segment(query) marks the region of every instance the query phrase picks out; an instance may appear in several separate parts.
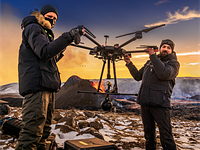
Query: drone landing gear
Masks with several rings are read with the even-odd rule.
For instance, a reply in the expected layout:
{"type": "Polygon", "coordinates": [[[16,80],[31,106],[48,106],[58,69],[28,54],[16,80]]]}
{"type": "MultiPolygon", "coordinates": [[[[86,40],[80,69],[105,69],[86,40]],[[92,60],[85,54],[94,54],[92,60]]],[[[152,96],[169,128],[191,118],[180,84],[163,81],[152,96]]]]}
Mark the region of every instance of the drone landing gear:
{"type": "MultiPolygon", "coordinates": [[[[114,80],[114,87],[110,92],[110,86],[112,85],[108,84],[110,85],[106,84],[108,85],[108,90],[107,88],[106,92],[117,93],[118,93],[117,81],[116,74],[115,60],[112,60],[113,66],[114,80]]],[[[105,66],[106,62],[106,60],[103,60],[103,64],[101,73],[99,82],[98,86],[98,90],[96,91],[99,92],[101,90],[100,87],[102,79],[105,66]]],[[[108,66],[107,71],[107,79],[111,79],[110,70],[110,66],[111,58],[108,58],[107,61],[108,61],[107,68],[108,66]]]]}
{"type": "MultiPolygon", "coordinates": [[[[116,93],[116,94],[118,93],[117,80],[116,75],[115,60],[112,61],[113,65],[114,81],[114,86],[112,90],[110,90],[110,88],[112,85],[113,84],[109,81],[106,82],[106,83],[108,87],[105,91],[107,93],[116,93]]],[[[110,100],[109,95],[111,94],[107,94],[107,96],[106,96],[104,101],[101,102],[101,108],[105,111],[110,111],[113,105],[113,104],[110,100]]],[[[103,60],[103,64],[101,73],[99,83],[97,92],[99,92],[101,90],[100,87],[101,83],[104,70],[106,62],[106,60],[103,60]]],[[[111,79],[110,70],[110,66],[111,58],[106,59],[108,60],[108,62],[107,67],[108,65],[107,72],[107,79],[111,79]]]]}

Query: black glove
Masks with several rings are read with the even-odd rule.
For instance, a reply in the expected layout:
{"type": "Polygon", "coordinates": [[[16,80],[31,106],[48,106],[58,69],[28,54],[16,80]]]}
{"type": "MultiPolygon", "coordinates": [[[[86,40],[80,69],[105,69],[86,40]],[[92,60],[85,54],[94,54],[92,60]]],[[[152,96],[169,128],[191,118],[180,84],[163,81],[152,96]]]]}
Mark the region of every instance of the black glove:
{"type": "Polygon", "coordinates": [[[2,116],[6,115],[10,113],[11,109],[9,106],[10,105],[4,104],[2,105],[0,105],[0,115],[2,116]]]}
{"type": "Polygon", "coordinates": [[[69,33],[71,37],[74,41],[75,44],[79,44],[81,40],[80,38],[81,36],[78,29],[76,28],[74,28],[70,30],[69,33]]]}

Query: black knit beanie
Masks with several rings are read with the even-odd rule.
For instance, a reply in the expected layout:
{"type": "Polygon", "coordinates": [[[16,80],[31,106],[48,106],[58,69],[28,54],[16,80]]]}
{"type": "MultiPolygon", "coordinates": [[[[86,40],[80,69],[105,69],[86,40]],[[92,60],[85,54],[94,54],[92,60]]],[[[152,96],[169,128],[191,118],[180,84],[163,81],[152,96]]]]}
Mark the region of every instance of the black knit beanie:
{"type": "Polygon", "coordinates": [[[53,5],[47,4],[48,5],[44,5],[41,9],[40,12],[43,16],[44,15],[49,12],[54,12],[58,17],[58,11],[57,10],[53,5]]]}
{"type": "Polygon", "coordinates": [[[170,46],[173,52],[175,45],[172,40],[168,39],[165,39],[164,41],[163,39],[160,45],[160,49],[164,43],[165,44],[166,44],[170,46]]]}

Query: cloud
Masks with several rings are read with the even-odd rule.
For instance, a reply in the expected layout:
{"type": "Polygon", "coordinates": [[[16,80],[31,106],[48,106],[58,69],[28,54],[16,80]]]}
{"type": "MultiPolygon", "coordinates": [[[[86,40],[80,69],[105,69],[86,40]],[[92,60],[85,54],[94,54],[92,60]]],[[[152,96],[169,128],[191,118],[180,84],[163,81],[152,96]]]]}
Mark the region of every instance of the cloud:
{"type": "Polygon", "coordinates": [[[183,63],[185,64],[180,67],[194,66],[199,65],[199,63],[188,63],[190,64],[183,63]]]}
{"type": "MultiPolygon", "coordinates": [[[[3,16],[1,13],[0,22],[0,73],[0,85],[19,81],[18,80],[18,72],[17,68],[18,62],[18,53],[22,38],[21,19],[17,18],[15,14],[17,13],[10,5],[6,4],[3,8],[5,8],[1,11],[3,12],[3,16]]],[[[69,69],[78,68],[84,68],[85,64],[88,64],[87,51],[78,51],[77,48],[69,46],[64,53],[65,56],[58,62],[59,64],[59,69],[61,73],[65,68],[69,69]]],[[[55,29],[54,28],[54,33],[59,36],[61,34],[59,30],[55,31],[55,29]]]]}
{"type": "Polygon", "coordinates": [[[180,53],[175,54],[178,56],[182,56],[195,55],[200,55],[200,51],[196,51],[198,52],[192,52],[180,53]]]}
{"type": "MultiPolygon", "coordinates": [[[[180,53],[176,53],[177,56],[187,56],[196,55],[200,55],[200,51],[195,51],[197,52],[190,52],[180,53]]],[[[139,55],[131,56],[134,58],[142,58],[149,57],[149,55],[147,54],[145,55],[139,55]]]]}
{"type": "Polygon", "coordinates": [[[195,66],[193,65],[198,65],[200,63],[191,63],[187,64],[188,67],[190,65],[195,66]]]}
{"type": "Polygon", "coordinates": [[[148,24],[144,26],[146,27],[150,27],[159,25],[164,24],[175,24],[179,22],[180,21],[192,20],[192,19],[196,18],[200,18],[200,12],[195,10],[189,10],[189,7],[187,6],[185,6],[182,11],[177,10],[173,15],[171,12],[167,12],[168,18],[166,20],[155,22],[157,23],[148,24]]]}
{"type": "Polygon", "coordinates": [[[167,0],[162,0],[156,3],[153,4],[155,5],[159,5],[163,3],[170,2],[167,0]]]}

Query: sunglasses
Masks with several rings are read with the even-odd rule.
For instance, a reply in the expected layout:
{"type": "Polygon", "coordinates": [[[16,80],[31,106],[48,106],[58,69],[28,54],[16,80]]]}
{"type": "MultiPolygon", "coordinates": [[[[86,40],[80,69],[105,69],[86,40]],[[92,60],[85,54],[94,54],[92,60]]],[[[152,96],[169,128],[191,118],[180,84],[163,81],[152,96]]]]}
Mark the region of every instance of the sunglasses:
{"type": "Polygon", "coordinates": [[[174,47],[174,43],[171,41],[166,40],[162,40],[162,44],[173,45],[174,47]]]}

